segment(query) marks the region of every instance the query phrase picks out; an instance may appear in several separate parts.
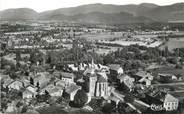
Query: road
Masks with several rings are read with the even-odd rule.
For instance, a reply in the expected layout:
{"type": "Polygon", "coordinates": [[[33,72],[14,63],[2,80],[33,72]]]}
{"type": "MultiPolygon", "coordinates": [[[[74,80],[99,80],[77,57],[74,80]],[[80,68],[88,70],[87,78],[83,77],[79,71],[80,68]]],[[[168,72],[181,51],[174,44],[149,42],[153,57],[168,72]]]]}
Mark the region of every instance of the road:
{"type": "Polygon", "coordinates": [[[153,84],[153,86],[157,86],[166,85],[172,86],[173,85],[184,85],[184,82],[178,82],[176,83],[171,83],[159,84],[153,84]]]}
{"type": "MultiPolygon", "coordinates": [[[[125,102],[124,97],[126,96],[124,95],[123,95],[114,90],[112,92],[113,95],[123,102],[125,102]]],[[[134,110],[136,110],[139,114],[143,113],[133,105],[130,103],[125,103],[132,108],[134,110]]],[[[134,102],[140,103],[138,100],[134,99],[134,102]]]]}

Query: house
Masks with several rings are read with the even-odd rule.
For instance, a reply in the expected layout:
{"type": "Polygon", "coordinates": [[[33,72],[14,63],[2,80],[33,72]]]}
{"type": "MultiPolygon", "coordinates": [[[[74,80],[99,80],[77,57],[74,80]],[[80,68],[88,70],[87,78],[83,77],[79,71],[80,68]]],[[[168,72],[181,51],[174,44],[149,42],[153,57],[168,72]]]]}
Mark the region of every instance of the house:
{"type": "Polygon", "coordinates": [[[66,95],[63,97],[69,97],[70,101],[73,101],[74,99],[74,97],[77,92],[77,91],[81,89],[81,86],[79,86],[75,84],[72,84],[66,88],[65,91],[66,95]]]}
{"type": "Polygon", "coordinates": [[[120,75],[118,74],[123,74],[124,72],[124,71],[120,65],[118,64],[111,64],[109,65],[108,65],[110,70],[110,74],[112,72],[117,74],[120,75]]]}
{"type": "Polygon", "coordinates": [[[69,68],[73,71],[78,71],[78,67],[77,67],[73,64],[68,64],[68,68],[69,68]]]}
{"type": "Polygon", "coordinates": [[[56,80],[54,83],[55,86],[60,86],[64,88],[67,87],[65,83],[65,81],[61,80],[56,80]]]}
{"type": "Polygon", "coordinates": [[[150,86],[152,81],[146,78],[143,78],[138,81],[139,82],[146,85],[146,86],[150,86]]]}
{"type": "Polygon", "coordinates": [[[151,109],[152,107],[154,111],[159,111],[157,110],[156,110],[154,106],[160,107],[159,110],[173,111],[178,109],[179,102],[178,98],[174,97],[172,94],[163,92],[157,92],[157,94],[150,96],[151,95],[146,95],[146,97],[141,99],[142,101],[150,105],[151,107],[151,109]]]}
{"type": "Polygon", "coordinates": [[[178,109],[179,101],[179,100],[170,94],[167,94],[165,97],[164,101],[164,105],[162,106],[167,110],[165,111],[170,111],[177,110],[178,109]]]}
{"type": "Polygon", "coordinates": [[[118,81],[118,76],[124,73],[123,69],[122,68],[119,64],[112,64],[108,65],[110,73],[109,77],[108,78],[113,81],[118,81]]]}
{"type": "Polygon", "coordinates": [[[33,92],[27,89],[25,89],[22,93],[22,98],[25,99],[30,99],[35,97],[36,96],[36,92],[33,92]]]}
{"type": "Polygon", "coordinates": [[[180,103],[181,101],[181,104],[184,100],[184,91],[173,91],[168,93],[170,94],[179,100],[180,103]]]}
{"type": "Polygon", "coordinates": [[[23,82],[25,88],[26,87],[30,85],[30,80],[27,79],[23,77],[20,81],[23,82]]]}
{"type": "Polygon", "coordinates": [[[21,53],[20,56],[22,59],[25,58],[29,59],[30,58],[30,54],[26,53],[28,54],[21,53]]]}
{"type": "Polygon", "coordinates": [[[37,89],[36,87],[32,85],[29,85],[24,88],[34,93],[36,93],[37,89]]]}
{"type": "MultiPolygon", "coordinates": [[[[55,77],[60,78],[61,76],[60,72],[61,73],[60,71],[54,70],[55,71],[51,74],[55,77]]],[[[53,70],[52,69],[52,71],[53,71],[53,70]]]]}
{"type": "Polygon", "coordinates": [[[3,59],[4,59],[10,62],[15,65],[16,65],[16,54],[12,53],[9,54],[4,56],[3,55],[3,59]]]}
{"type": "Polygon", "coordinates": [[[62,79],[65,83],[65,86],[69,86],[70,84],[74,83],[74,81],[75,75],[72,73],[65,72],[61,72],[61,81],[62,79]]]}
{"type": "Polygon", "coordinates": [[[149,73],[145,71],[141,71],[137,72],[134,76],[135,78],[138,82],[147,86],[150,86],[152,82],[153,78],[153,76],[149,73]]]}
{"type": "Polygon", "coordinates": [[[133,89],[134,85],[135,79],[127,75],[123,75],[122,77],[122,74],[120,78],[119,76],[120,82],[121,84],[123,82],[131,91],[133,89]]]}
{"type": "Polygon", "coordinates": [[[146,78],[150,80],[153,80],[153,76],[149,73],[145,71],[140,71],[136,73],[135,76],[142,78],[146,78]]]}
{"type": "Polygon", "coordinates": [[[163,73],[159,73],[158,76],[159,77],[161,81],[166,81],[177,80],[177,77],[175,75],[163,73]]]}
{"type": "Polygon", "coordinates": [[[39,93],[43,95],[44,94],[47,92],[48,92],[50,96],[62,96],[63,91],[64,87],[62,86],[56,86],[53,84],[49,84],[49,85],[42,89],[41,90],[39,93]]]}
{"type": "Polygon", "coordinates": [[[7,104],[7,108],[5,112],[8,113],[10,113],[11,111],[11,113],[16,111],[16,105],[15,101],[11,101],[13,102],[7,104]]]}
{"type": "Polygon", "coordinates": [[[9,87],[7,86],[15,80],[12,79],[8,76],[7,78],[3,78],[1,79],[1,83],[2,83],[4,88],[9,87]]]}
{"type": "Polygon", "coordinates": [[[34,86],[39,86],[41,88],[45,87],[50,81],[50,77],[45,73],[41,73],[39,74],[35,77],[33,77],[34,82],[33,80],[34,83],[34,86]]]}
{"type": "Polygon", "coordinates": [[[23,82],[18,80],[16,80],[12,81],[9,85],[6,86],[10,89],[14,89],[19,90],[24,87],[24,86],[23,82]]]}
{"type": "MultiPolygon", "coordinates": [[[[4,75],[5,70],[0,70],[0,77],[1,75],[0,80],[1,82],[5,80],[6,79],[10,79],[9,75],[5,74],[4,75]]],[[[1,63],[1,59],[0,61],[1,63]]]]}
{"type": "Polygon", "coordinates": [[[80,71],[84,71],[88,65],[84,63],[80,63],[78,68],[80,71]]]}

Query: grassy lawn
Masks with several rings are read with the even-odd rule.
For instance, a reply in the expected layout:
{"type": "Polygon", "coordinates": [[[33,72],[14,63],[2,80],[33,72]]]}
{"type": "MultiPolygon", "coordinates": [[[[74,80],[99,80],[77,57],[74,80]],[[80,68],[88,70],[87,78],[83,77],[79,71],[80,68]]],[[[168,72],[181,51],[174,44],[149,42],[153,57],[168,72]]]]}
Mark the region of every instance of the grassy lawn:
{"type": "Polygon", "coordinates": [[[152,72],[156,74],[160,73],[167,74],[180,75],[184,77],[184,69],[178,69],[171,67],[164,67],[157,69],[152,72]]]}

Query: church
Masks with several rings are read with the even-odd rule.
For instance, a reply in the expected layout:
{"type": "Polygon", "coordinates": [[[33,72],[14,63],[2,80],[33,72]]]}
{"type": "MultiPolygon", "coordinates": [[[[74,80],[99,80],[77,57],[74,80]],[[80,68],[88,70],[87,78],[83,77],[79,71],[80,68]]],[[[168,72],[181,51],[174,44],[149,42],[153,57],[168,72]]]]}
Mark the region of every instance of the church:
{"type": "Polygon", "coordinates": [[[87,68],[86,69],[83,74],[84,74],[84,79],[87,84],[88,91],[91,96],[100,97],[105,97],[109,96],[108,85],[108,83],[106,73],[101,70],[100,70],[96,68],[94,63],[93,60],[92,61],[91,65],[87,68]]]}

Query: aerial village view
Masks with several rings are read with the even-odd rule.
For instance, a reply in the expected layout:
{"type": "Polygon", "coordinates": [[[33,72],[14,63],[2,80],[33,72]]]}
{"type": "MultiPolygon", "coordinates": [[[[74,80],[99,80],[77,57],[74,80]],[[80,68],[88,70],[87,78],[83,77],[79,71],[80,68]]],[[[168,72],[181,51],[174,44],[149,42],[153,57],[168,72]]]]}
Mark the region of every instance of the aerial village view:
{"type": "Polygon", "coordinates": [[[177,3],[164,6],[158,6],[154,4],[145,3],[137,5],[117,5],[95,4],[83,5],[66,9],[61,9],[40,13],[27,8],[23,8],[0,10],[0,64],[1,100],[0,114],[184,114],[184,19],[184,3],[177,3]],[[134,13],[143,17],[131,17],[127,12],[126,7],[136,7],[134,13]],[[117,7],[123,7],[123,9],[118,8],[114,11],[110,12],[107,8],[111,10],[117,7]],[[167,12],[170,15],[167,22],[165,21],[167,12]],[[122,14],[114,13],[120,9],[122,14]],[[163,18],[161,14],[156,15],[159,10],[164,16],[163,18]],[[146,11],[137,9],[140,8],[147,8],[146,11]],[[155,16],[163,21],[156,21],[155,16]],[[74,14],[69,16],[68,12],[74,14]],[[148,15],[151,12],[154,16],[148,15]],[[144,17],[139,13],[145,14],[144,17]],[[175,12],[173,18],[171,15],[175,12]],[[106,13],[105,10],[110,13],[106,13]]]}

